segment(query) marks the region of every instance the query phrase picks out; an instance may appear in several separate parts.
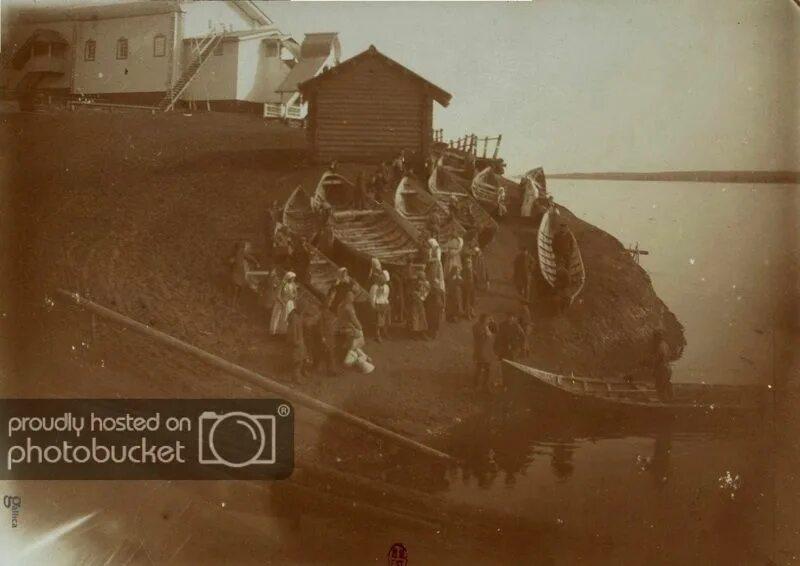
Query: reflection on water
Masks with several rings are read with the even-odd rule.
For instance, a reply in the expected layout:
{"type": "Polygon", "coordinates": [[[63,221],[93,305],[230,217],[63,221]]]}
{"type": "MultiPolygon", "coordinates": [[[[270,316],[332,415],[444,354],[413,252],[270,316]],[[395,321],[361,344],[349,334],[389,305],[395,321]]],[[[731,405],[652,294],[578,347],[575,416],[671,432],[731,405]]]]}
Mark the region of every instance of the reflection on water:
{"type": "Polygon", "coordinates": [[[637,245],[650,253],[641,257],[641,264],[650,275],[657,293],[685,326],[687,346],[682,357],[673,367],[675,381],[745,383],[764,382],[773,372],[773,329],[790,304],[797,288],[787,277],[794,247],[791,215],[798,191],[797,186],[702,183],[587,181],[553,180],[549,185],[556,199],[580,217],[617,237],[627,247],[637,245]]]}

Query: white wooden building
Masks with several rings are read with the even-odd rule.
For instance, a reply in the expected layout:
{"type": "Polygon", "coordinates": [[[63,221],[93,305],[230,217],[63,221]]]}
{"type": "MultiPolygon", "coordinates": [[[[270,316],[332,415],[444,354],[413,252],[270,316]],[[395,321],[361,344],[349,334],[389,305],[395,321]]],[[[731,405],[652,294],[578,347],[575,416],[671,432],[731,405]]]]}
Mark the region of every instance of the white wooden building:
{"type": "Polygon", "coordinates": [[[125,0],[113,3],[73,7],[33,8],[10,14],[9,32],[4,37],[0,86],[7,93],[37,91],[65,95],[78,95],[108,102],[156,106],[167,110],[180,103],[195,103],[216,110],[247,110],[264,114],[267,104],[280,104],[283,96],[276,90],[301,61],[301,46],[290,37],[282,33],[257,3],[250,0],[223,0],[211,2],[192,0],[125,0]]]}

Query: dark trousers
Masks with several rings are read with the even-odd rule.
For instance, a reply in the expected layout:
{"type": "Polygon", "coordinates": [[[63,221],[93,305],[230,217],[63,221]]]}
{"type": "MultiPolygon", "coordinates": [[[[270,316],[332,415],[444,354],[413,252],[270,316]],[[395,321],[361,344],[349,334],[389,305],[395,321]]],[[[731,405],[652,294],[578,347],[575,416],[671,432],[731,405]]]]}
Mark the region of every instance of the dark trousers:
{"type": "Polygon", "coordinates": [[[316,365],[319,370],[324,365],[327,372],[330,374],[336,373],[337,369],[336,356],[335,347],[321,346],[317,352],[316,365]]]}
{"type": "Polygon", "coordinates": [[[474,379],[474,385],[476,388],[489,389],[490,373],[490,362],[476,362],[476,369],[474,379]]]}

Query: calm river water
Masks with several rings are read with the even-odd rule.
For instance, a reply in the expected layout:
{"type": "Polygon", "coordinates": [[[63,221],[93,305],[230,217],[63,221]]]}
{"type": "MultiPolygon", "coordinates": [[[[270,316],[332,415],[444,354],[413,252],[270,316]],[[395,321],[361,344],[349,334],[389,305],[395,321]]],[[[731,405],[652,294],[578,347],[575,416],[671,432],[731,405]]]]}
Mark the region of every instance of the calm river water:
{"type": "MultiPolygon", "coordinates": [[[[617,564],[688,563],[765,564],[774,549],[770,549],[773,504],[773,435],[769,418],[756,427],[700,432],[575,429],[566,421],[546,426],[532,417],[528,422],[497,423],[455,436],[452,450],[468,455],[471,465],[449,484],[452,497],[478,504],[490,505],[561,527],[569,540],[543,559],[565,564],[580,561],[617,564]]],[[[624,245],[649,251],[641,260],[659,295],[685,326],[687,345],[683,356],[674,366],[674,381],[769,384],[775,379],[774,332],[779,332],[797,289],[788,278],[797,240],[792,225],[798,201],[798,187],[691,183],[580,181],[557,180],[548,184],[557,201],[582,218],[616,236],[624,245]]]]}

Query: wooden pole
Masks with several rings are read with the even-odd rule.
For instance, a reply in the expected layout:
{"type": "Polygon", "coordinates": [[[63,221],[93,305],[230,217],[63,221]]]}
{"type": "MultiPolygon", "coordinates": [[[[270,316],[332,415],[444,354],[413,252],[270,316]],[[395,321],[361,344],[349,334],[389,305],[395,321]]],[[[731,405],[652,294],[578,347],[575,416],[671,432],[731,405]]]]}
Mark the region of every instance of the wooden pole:
{"type": "Polygon", "coordinates": [[[497,138],[497,142],[495,148],[493,156],[495,160],[498,156],[499,149],[502,138],[502,134],[499,134],[497,138]]]}
{"type": "Polygon", "coordinates": [[[230,374],[248,381],[279,395],[288,400],[313,410],[342,420],[375,435],[391,440],[400,445],[442,460],[454,460],[451,456],[352,414],[335,407],[253,371],[227,361],[208,352],[148,326],[87,299],[76,293],[72,293],[59,288],[56,293],[75,304],[116,322],[143,335],[153,338],[163,344],[196,357],[209,364],[230,374]]]}

